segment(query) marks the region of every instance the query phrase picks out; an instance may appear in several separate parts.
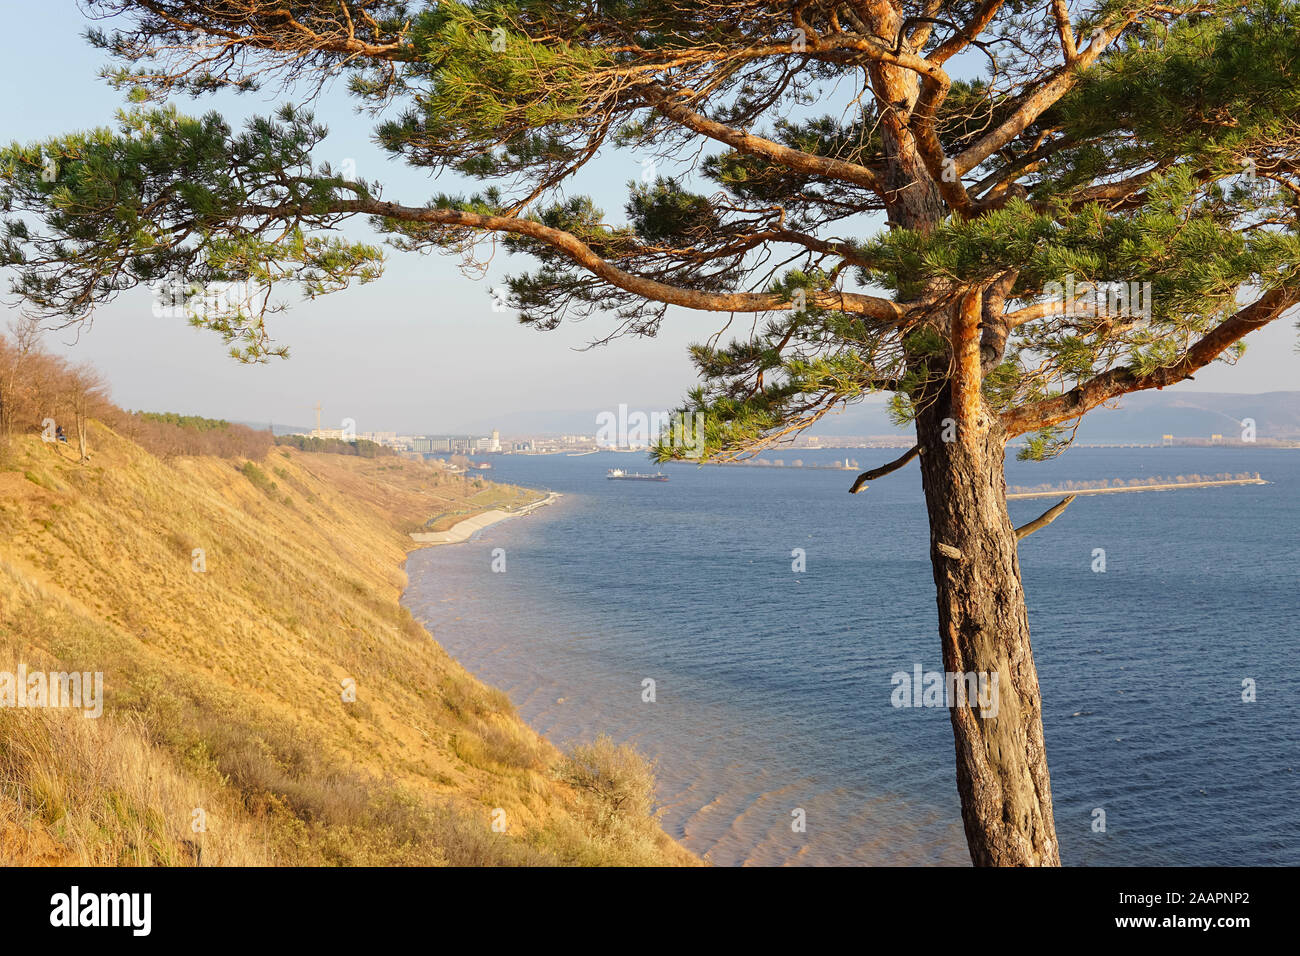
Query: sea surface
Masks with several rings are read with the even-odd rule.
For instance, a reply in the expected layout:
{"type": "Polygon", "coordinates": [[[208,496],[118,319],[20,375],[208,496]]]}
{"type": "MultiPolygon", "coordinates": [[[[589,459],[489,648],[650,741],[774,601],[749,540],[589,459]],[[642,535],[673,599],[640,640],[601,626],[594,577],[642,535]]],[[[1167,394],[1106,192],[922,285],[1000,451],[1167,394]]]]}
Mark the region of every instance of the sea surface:
{"type": "MultiPolygon", "coordinates": [[[[654,470],[641,455],[603,453],[584,456],[495,456],[490,478],[564,493],[557,505],[490,527],[466,543],[412,553],[405,602],[448,651],[479,677],[506,690],[526,720],[563,749],[606,733],[656,759],[663,826],[715,865],[969,864],[955,783],[953,738],[946,709],[893,707],[894,673],[942,670],[924,503],[916,464],[847,495],[853,472],[789,468],[665,466],[668,483],[607,481],[606,469],[654,470]],[[505,572],[493,572],[494,550],[503,548],[505,572]],[[794,549],[804,549],[806,571],[794,571],[794,549]],[[644,700],[646,679],[654,680],[654,702],[644,700]]],[[[1297,626],[1300,513],[1300,451],[1260,448],[1072,449],[1051,463],[1008,463],[1008,484],[1258,471],[1270,484],[1079,497],[1054,524],[1021,542],[1020,558],[1043,697],[1045,732],[1062,856],[1067,865],[1300,865],[1300,630],[1297,626]],[[1254,681],[1256,700],[1242,701],[1245,680],[1254,681]]],[[[824,463],[849,455],[865,469],[893,459],[900,449],[770,454],[824,463]]],[[[1056,499],[1010,501],[1017,525],[1038,515],[1056,499]]]]}

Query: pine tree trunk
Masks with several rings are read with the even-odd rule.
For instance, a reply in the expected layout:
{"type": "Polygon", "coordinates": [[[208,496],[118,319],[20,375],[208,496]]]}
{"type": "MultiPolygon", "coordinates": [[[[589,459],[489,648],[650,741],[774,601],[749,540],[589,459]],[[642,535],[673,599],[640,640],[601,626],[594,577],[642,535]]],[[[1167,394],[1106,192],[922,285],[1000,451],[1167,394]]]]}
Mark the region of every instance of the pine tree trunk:
{"type": "Polygon", "coordinates": [[[983,673],[997,676],[996,717],[973,701],[950,708],[956,748],[956,772],[964,825],[973,863],[978,866],[1060,865],[1042,727],[1040,696],[1018,563],[1016,537],[1006,509],[1004,469],[1005,448],[1001,425],[981,407],[977,422],[961,422],[946,387],[919,409],[916,422],[922,475],[931,531],[931,558],[936,586],[944,669],[949,674],[983,673]]]}
{"type": "MultiPolygon", "coordinates": [[[[997,714],[966,703],[950,708],[956,746],[956,769],[965,830],[973,862],[978,866],[1060,865],[1041,722],[1039,687],[1030,645],[1027,613],[1020,581],[1015,534],[1006,509],[1003,429],[980,398],[980,298],[950,302],[932,316],[931,329],[949,328],[950,356],[907,347],[909,368],[927,372],[928,383],[964,381],[960,401],[954,401],[951,384],[923,384],[910,396],[918,410],[916,424],[931,533],[931,556],[937,593],[944,668],[949,674],[997,674],[997,714]]],[[[879,118],[886,183],[885,198],[890,224],[926,233],[944,218],[945,210],[937,183],[926,168],[908,118],[919,96],[919,78],[911,71],[874,61],[867,68],[877,100],[891,105],[879,118]]],[[[853,8],[886,43],[902,35],[905,24],[895,3],[867,0],[853,8]]]]}

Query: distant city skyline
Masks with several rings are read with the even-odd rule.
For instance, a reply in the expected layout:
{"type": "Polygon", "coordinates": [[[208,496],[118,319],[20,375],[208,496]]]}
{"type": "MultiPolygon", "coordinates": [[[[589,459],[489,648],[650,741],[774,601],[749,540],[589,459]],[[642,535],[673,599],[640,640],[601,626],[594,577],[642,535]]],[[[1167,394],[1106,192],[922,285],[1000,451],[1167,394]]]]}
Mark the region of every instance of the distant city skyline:
{"type": "MultiPolygon", "coordinates": [[[[1100,408],[1084,420],[1079,431],[1080,442],[1159,442],[1164,434],[1172,434],[1179,440],[1209,439],[1219,434],[1231,442],[1234,434],[1245,436],[1247,422],[1263,439],[1300,440],[1300,390],[1280,390],[1270,393],[1182,391],[1171,388],[1128,395],[1116,408],[1100,408]]],[[[600,433],[599,416],[617,413],[615,408],[603,409],[540,410],[514,411],[469,428],[443,428],[436,421],[421,428],[402,430],[352,423],[358,436],[379,433],[391,436],[454,437],[480,439],[498,437],[504,446],[522,439],[555,438],[566,435],[586,435],[596,440],[600,433]]],[[[882,396],[873,396],[838,415],[829,415],[804,433],[821,438],[907,436],[911,430],[894,427],[882,396]]],[[[305,422],[233,419],[258,428],[273,424],[278,432],[313,430],[305,422]]],[[[633,406],[628,411],[662,411],[645,406],[633,406]]],[[[330,422],[327,404],[324,421],[330,422]]]]}

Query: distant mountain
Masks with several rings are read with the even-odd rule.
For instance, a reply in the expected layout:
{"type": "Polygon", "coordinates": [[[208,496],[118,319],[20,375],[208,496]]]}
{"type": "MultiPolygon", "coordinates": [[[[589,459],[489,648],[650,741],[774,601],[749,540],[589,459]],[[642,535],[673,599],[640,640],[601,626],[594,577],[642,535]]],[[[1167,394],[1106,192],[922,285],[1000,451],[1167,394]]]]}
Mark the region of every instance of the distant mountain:
{"type": "Polygon", "coordinates": [[[1083,442],[1138,441],[1159,441],[1162,435],[1171,434],[1178,438],[1207,438],[1213,434],[1221,434],[1228,439],[1240,439],[1246,418],[1254,420],[1257,438],[1300,440],[1300,391],[1281,391],[1255,394],[1160,391],[1151,390],[1132,394],[1119,400],[1119,409],[1096,409],[1086,417],[1078,430],[1077,440],[1083,442]]]}
{"type": "MultiPolygon", "coordinates": [[[[1079,442],[1159,442],[1165,433],[1181,438],[1209,438],[1213,433],[1239,439],[1244,419],[1254,419],[1258,439],[1300,439],[1300,391],[1282,391],[1254,394],[1194,392],[1168,389],[1135,393],[1118,400],[1116,408],[1099,408],[1086,415],[1076,435],[1079,442]]],[[[526,435],[595,434],[598,413],[617,409],[594,409],[586,410],[522,410],[489,418],[456,423],[455,429],[433,421],[422,432],[428,434],[486,434],[497,428],[505,438],[526,435]]],[[[884,436],[908,433],[910,429],[899,429],[890,421],[884,398],[873,397],[822,419],[807,434],[825,437],[848,436],[884,436]]],[[[275,425],[275,433],[309,429],[275,425]]],[[[629,403],[631,410],[651,411],[658,409],[629,403]]]]}
{"type": "MultiPolygon", "coordinates": [[[[1075,439],[1080,442],[1159,442],[1164,434],[1172,434],[1179,438],[1208,438],[1213,434],[1222,434],[1226,438],[1240,438],[1244,419],[1254,419],[1257,438],[1280,439],[1300,439],[1300,391],[1282,391],[1254,394],[1175,391],[1171,390],[1137,392],[1119,399],[1115,408],[1099,407],[1085,416],[1075,439]]],[[[808,433],[826,436],[892,434],[899,431],[890,422],[883,403],[865,401],[837,415],[825,418],[808,433]]]]}
{"type": "MultiPolygon", "coordinates": [[[[617,406],[604,408],[557,410],[522,410],[486,418],[464,421],[451,430],[441,425],[428,427],[424,434],[486,434],[497,428],[504,438],[523,436],[557,436],[565,434],[595,435],[598,415],[609,413],[618,415],[617,406]]],[[[876,414],[869,413],[863,418],[863,412],[868,408],[865,404],[852,410],[852,427],[820,427],[813,434],[832,435],[890,434],[895,431],[881,405],[876,407],[876,414]],[[871,431],[861,431],[862,423],[870,421],[871,431]]],[[[646,413],[671,411],[671,408],[628,402],[629,413],[638,412],[646,413]]],[[[841,417],[850,418],[846,415],[823,420],[828,423],[838,422],[841,417]]]]}
{"type": "Polygon", "coordinates": [[[288,425],[276,424],[265,422],[237,421],[233,424],[240,424],[258,430],[266,430],[269,424],[272,428],[273,434],[278,436],[280,435],[306,433],[311,432],[314,426],[308,425],[288,425]]]}

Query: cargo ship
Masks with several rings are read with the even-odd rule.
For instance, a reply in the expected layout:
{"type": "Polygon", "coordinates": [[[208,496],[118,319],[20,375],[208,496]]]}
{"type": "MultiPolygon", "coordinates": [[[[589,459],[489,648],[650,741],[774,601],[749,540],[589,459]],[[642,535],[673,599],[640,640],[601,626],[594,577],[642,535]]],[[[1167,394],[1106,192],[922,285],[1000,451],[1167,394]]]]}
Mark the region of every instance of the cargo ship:
{"type": "Polygon", "coordinates": [[[653,474],[629,473],[621,469],[616,468],[609,470],[606,477],[610,480],[628,480],[651,481],[668,481],[669,477],[660,472],[653,474]]]}

